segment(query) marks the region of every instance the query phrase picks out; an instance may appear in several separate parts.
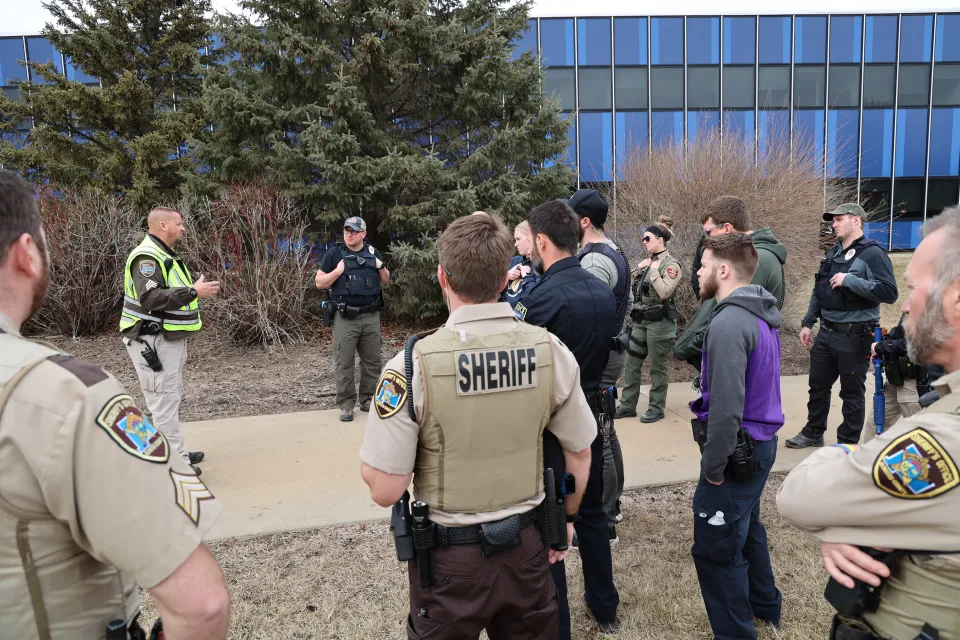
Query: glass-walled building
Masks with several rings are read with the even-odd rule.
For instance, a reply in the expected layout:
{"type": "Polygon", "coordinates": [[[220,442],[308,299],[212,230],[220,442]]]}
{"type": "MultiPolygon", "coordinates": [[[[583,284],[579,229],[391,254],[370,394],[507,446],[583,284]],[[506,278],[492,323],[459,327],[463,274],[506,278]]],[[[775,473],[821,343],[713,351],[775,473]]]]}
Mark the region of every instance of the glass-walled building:
{"type": "Polygon", "coordinates": [[[528,51],[538,54],[545,73],[545,91],[560,101],[571,122],[566,160],[578,170],[579,183],[614,183],[627,149],[693,139],[704,129],[719,128],[722,135],[746,136],[761,151],[777,132],[790,132],[794,142],[803,135],[823,158],[825,176],[855,181],[863,207],[878,212],[867,226],[868,235],[893,250],[916,247],[921,221],[960,200],[960,13],[901,14],[681,16],[540,17],[532,19],[515,55],[528,51]]]}
{"type": "MultiPolygon", "coordinates": [[[[514,55],[532,51],[544,66],[546,92],[559,100],[571,123],[566,161],[578,171],[578,184],[615,183],[624,155],[630,148],[696,139],[698,132],[718,128],[724,136],[745,136],[759,153],[782,131],[814,145],[828,177],[854,181],[863,207],[879,212],[867,226],[869,235],[892,250],[916,247],[921,221],[960,201],[960,11],[915,13],[804,15],[617,15],[616,11],[631,4],[600,1],[589,9],[568,2],[577,11],[597,13],[610,7],[611,15],[564,15],[560,0],[540,0],[514,55]]],[[[94,85],[98,80],[84,75],[39,35],[0,36],[0,88],[15,98],[14,79],[27,80],[31,72],[19,61],[52,62],[71,79],[94,85]]],[[[12,141],[21,144],[32,123],[21,122],[12,141]]]]}

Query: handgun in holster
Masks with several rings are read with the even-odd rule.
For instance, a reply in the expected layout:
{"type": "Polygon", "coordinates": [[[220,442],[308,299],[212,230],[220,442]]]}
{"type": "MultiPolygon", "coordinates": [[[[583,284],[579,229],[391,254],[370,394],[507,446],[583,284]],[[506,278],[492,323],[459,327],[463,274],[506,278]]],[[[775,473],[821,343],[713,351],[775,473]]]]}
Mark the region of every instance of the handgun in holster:
{"type": "Polygon", "coordinates": [[[406,490],[398,502],[394,504],[392,508],[390,530],[394,537],[397,556],[398,561],[405,562],[412,560],[415,556],[413,536],[409,503],[410,495],[406,490]]]}
{"type": "Polygon", "coordinates": [[[706,440],[707,432],[707,422],[695,418],[691,419],[691,423],[693,438],[698,445],[702,454],[706,440]]]}
{"type": "Polygon", "coordinates": [[[737,442],[733,454],[730,456],[727,467],[727,474],[733,481],[740,482],[747,482],[753,480],[756,474],[753,444],[753,440],[742,426],[737,433],[737,442]]]}
{"type": "MultiPolygon", "coordinates": [[[[839,615],[860,618],[865,613],[872,613],[876,611],[879,605],[880,595],[885,579],[881,579],[881,585],[876,587],[864,581],[854,578],[854,588],[847,588],[832,578],[828,582],[823,596],[837,611],[839,615]]],[[[864,552],[874,559],[892,568],[896,562],[906,555],[905,551],[884,552],[870,547],[858,547],[864,552]]]]}

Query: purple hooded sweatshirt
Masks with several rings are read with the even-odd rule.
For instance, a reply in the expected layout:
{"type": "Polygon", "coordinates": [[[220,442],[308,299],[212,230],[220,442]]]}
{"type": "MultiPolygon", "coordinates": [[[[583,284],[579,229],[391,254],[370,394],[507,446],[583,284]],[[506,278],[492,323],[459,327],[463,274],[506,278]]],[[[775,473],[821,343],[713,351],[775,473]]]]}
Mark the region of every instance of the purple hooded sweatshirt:
{"type": "Polygon", "coordinates": [[[713,312],[706,335],[702,355],[701,397],[689,405],[699,420],[708,422],[707,439],[702,453],[701,466],[706,477],[715,481],[723,480],[726,463],[736,444],[736,435],[742,425],[754,440],[769,441],[784,424],[780,385],[780,335],[781,316],[776,306],[776,299],[759,285],[749,285],[738,288],[720,302],[713,312]]]}

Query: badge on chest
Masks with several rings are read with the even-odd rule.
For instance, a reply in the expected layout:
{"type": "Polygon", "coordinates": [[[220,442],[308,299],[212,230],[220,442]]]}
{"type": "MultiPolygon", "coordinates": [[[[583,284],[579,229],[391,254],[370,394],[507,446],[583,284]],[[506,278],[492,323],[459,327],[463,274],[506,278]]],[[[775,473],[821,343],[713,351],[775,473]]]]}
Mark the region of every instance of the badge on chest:
{"type": "Polygon", "coordinates": [[[513,348],[487,349],[454,352],[457,375],[457,395],[462,396],[501,392],[538,387],[537,353],[534,346],[513,348]]]}

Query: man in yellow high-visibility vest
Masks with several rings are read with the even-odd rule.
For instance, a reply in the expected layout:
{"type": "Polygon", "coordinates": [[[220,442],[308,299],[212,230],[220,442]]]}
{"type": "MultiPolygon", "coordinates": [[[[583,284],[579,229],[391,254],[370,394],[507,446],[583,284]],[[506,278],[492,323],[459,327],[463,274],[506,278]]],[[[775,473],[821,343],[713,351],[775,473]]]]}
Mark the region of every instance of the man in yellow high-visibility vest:
{"type": "Polygon", "coordinates": [[[216,295],[219,291],[219,281],[206,281],[203,275],[195,282],[182,260],[173,250],[185,232],[181,214],[173,209],[158,207],[151,211],[148,218],[148,233],[140,244],[128,255],[124,275],[124,303],[119,327],[129,355],[135,366],[143,393],[154,423],[166,437],[173,449],[200,474],[198,464],[204,457],[203,452],[188,452],[180,432],[179,413],[182,391],[182,368],[187,356],[186,337],[201,328],[198,300],[216,295]]]}

